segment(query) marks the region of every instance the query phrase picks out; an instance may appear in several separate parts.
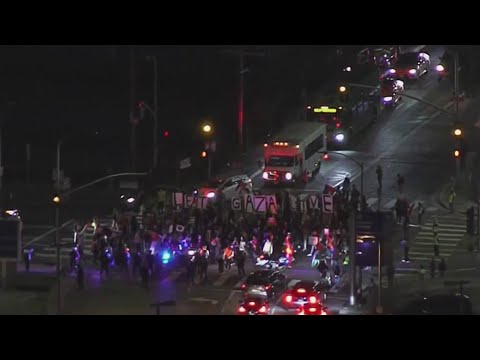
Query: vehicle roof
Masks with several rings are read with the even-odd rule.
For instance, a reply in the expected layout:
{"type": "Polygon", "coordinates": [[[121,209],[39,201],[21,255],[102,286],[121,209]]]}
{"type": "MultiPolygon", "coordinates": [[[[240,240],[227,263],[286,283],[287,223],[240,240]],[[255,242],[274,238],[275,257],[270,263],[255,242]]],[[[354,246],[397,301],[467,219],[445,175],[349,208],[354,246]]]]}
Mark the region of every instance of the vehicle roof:
{"type": "Polygon", "coordinates": [[[301,281],[297,283],[293,286],[294,289],[303,288],[313,288],[318,285],[318,282],[316,281],[301,281]]]}
{"type": "Polygon", "coordinates": [[[270,141],[285,141],[289,143],[295,144],[299,144],[304,141],[312,135],[316,133],[325,129],[325,125],[321,123],[317,122],[294,122],[289,124],[281,131],[270,139],[270,141]]]}
{"type": "Polygon", "coordinates": [[[244,298],[243,301],[246,302],[253,301],[257,302],[264,303],[268,302],[268,300],[264,298],[264,297],[247,294],[244,298]]]}

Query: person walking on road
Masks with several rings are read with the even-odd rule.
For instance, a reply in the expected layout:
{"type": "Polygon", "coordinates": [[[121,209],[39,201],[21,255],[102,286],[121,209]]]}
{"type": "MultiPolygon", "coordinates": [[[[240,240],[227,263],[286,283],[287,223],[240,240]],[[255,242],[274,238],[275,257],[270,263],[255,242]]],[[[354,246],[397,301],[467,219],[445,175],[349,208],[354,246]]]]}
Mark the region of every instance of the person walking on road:
{"type": "Polygon", "coordinates": [[[441,277],[443,278],[447,269],[446,263],[444,258],[442,258],[439,264],[438,268],[440,276],[441,277]]]}
{"type": "Polygon", "coordinates": [[[425,209],[420,201],[418,204],[417,216],[418,218],[418,225],[422,225],[422,220],[425,210],[425,209]]]}
{"type": "Polygon", "coordinates": [[[432,257],[430,264],[430,271],[431,279],[433,279],[435,277],[436,267],[435,259],[432,257]]]}
{"type": "Polygon", "coordinates": [[[454,213],[454,202],[456,198],[456,194],[454,189],[453,186],[450,190],[448,197],[448,201],[450,213],[454,213]]]}
{"type": "Polygon", "coordinates": [[[377,180],[378,184],[378,188],[381,190],[382,189],[383,171],[381,166],[379,165],[377,165],[376,172],[377,180]]]}
{"type": "Polygon", "coordinates": [[[419,275],[421,281],[423,281],[425,279],[426,271],[425,266],[424,268],[423,264],[420,264],[419,275]]]}
{"type": "Polygon", "coordinates": [[[435,257],[439,257],[439,236],[437,232],[435,235],[434,233],[433,244],[433,249],[434,255],[435,257]]]}
{"type": "Polygon", "coordinates": [[[439,227],[436,217],[435,219],[434,217],[432,227],[432,231],[434,238],[437,234],[438,236],[439,227]]]}

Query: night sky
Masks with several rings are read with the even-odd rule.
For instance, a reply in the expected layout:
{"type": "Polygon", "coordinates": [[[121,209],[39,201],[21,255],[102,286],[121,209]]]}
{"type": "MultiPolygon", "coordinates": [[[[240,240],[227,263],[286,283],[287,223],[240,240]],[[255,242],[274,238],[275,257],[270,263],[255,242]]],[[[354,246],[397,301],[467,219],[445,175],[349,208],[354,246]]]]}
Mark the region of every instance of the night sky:
{"type": "MultiPolygon", "coordinates": [[[[129,90],[129,46],[122,45],[8,46],[0,46],[0,93],[1,117],[3,121],[3,153],[6,181],[19,181],[26,176],[26,144],[31,143],[31,163],[32,179],[38,182],[48,182],[55,163],[56,140],[63,138],[62,161],[67,175],[80,181],[103,175],[106,169],[129,170],[129,152],[130,126],[128,120],[130,103],[129,90]]],[[[157,55],[159,64],[159,109],[160,131],[169,130],[170,140],[176,147],[169,146],[168,151],[184,154],[194,151],[198,145],[198,126],[202,119],[211,118],[214,122],[220,143],[228,153],[227,145],[234,142],[237,106],[239,57],[220,54],[219,50],[241,48],[237,45],[178,45],[135,46],[137,83],[136,90],[138,99],[153,105],[153,63],[146,60],[146,55],[157,55]]],[[[249,72],[246,76],[246,122],[256,129],[247,128],[250,136],[259,138],[271,128],[281,122],[286,109],[299,102],[302,87],[316,88],[327,72],[324,65],[334,61],[336,46],[244,46],[251,51],[265,51],[265,57],[246,59],[249,72]]],[[[137,137],[139,170],[147,169],[151,162],[153,120],[148,116],[139,124],[137,137]]]]}

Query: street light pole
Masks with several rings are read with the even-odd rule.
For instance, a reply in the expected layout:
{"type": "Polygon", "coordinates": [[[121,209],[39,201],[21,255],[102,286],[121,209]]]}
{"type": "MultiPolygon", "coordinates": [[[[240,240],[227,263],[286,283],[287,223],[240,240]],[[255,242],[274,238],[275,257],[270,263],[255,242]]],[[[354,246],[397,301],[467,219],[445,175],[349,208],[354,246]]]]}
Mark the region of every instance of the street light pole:
{"type": "MultiPolygon", "coordinates": [[[[60,217],[60,203],[57,203],[55,209],[55,235],[56,257],[56,265],[57,287],[57,314],[59,314],[61,309],[61,286],[60,263],[60,239],[59,235],[60,217]]],[[[57,191],[59,194],[60,190],[60,161],[61,143],[60,139],[57,143],[57,177],[56,181],[57,191]]]]}
{"type": "MultiPolygon", "coordinates": [[[[349,248],[350,254],[349,264],[350,270],[350,290],[349,303],[352,307],[356,305],[356,263],[355,259],[356,251],[356,237],[357,239],[356,230],[356,212],[357,211],[353,210],[349,218],[349,227],[348,225],[350,236],[349,248]]],[[[340,155],[352,161],[360,167],[361,173],[361,199],[363,199],[364,191],[364,164],[359,162],[352,157],[343,153],[334,151],[332,153],[340,155]]],[[[328,154],[328,152],[320,152],[324,154],[328,154]]],[[[361,277],[361,271],[360,274],[361,277]]]]}
{"type": "Polygon", "coordinates": [[[454,60],[454,87],[455,107],[455,113],[457,117],[457,121],[458,121],[459,109],[459,55],[458,51],[455,51],[454,60]]]}
{"type": "Polygon", "coordinates": [[[245,74],[244,65],[244,54],[240,54],[240,81],[238,113],[238,125],[239,143],[239,147],[241,154],[244,150],[244,72],[245,74]]]}
{"type": "Polygon", "coordinates": [[[158,120],[158,61],[156,56],[151,56],[147,57],[153,61],[154,71],[154,105],[153,114],[154,120],[153,141],[153,169],[156,169],[158,165],[158,125],[159,127],[158,120]]]}

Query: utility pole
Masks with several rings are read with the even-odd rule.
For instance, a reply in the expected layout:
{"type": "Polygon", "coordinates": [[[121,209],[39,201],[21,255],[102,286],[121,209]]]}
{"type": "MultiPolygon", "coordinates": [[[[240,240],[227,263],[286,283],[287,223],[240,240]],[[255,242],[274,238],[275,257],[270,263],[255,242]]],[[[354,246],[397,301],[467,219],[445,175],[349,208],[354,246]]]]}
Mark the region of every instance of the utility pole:
{"type": "Polygon", "coordinates": [[[158,165],[158,106],[158,60],[156,56],[147,56],[147,60],[151,60],[153,63],[154,78],[153,89],[154,95],[153,110],[151,110],[153,117],[154,122],[153,137],[153,158],[152,165],[153,169],[156,169],[158,165]]]}
{"type": "MultiPolygon", "coordinates": [[[[56,265],[57,287],[57,311],[59,315],[61,306],[61,274],[60,267],[61,269],[60,246],[60,237],[59,233],[60,219],[60,200],[55,207],[55,235],[56,257],[56,265]]],[[[56,181],[57,193],[60,193],[60,162],[61,142],[59,139],[57,142],[57,153],[56,168],[57,174],[56,181]]]]}
{"type": "Polygon", "coordinates": [[[129,120],[131,124],[130,144],[131,156],[131,166],[133,172],[136,167],[136,128],[138,121],[136,114],[136,82],[135,59],[135,49],[133,44],[130,47],[129,59],[130,71],[130,118],[129,120]]]}
{"type": "Polygon", "coordinates": [[[244,75],[249,71],[245,66],[245,57],[264,57],[266,53],[262,52],[253,52],[245,50],[226,50],[219,53],[226,55],[231,55],[238,56],[240,61],[240,67],[239,72],[240,76],[239,83],[239,89],[238,112],[237,128],[238,134],[238,143],[240,152],[242,153],[247,150],[244,145],[246,142],[244,136],[244,92],[244,75]]]}
{"type": "Polygon", "coordinates": [[[350,214],[349,219],[349,235],[350,239],[349,244],[349,259],[350,281],[350,291],[349,302],[350,306],[356,306],[356,295],[357,297],[356,288],[356,263],[355,259],[356,255],[356,213],[353,209],[350,214]]]}
{"type": "Polygon", "coordinates": [[[456,121],[459,121],[458,117],[459,115],[459,103],[460,99],[459,82],[459,55],[458,48],[455,52],[454,59],[454,88],[455,108],[455,113],[457,117],[456,121]]]}

